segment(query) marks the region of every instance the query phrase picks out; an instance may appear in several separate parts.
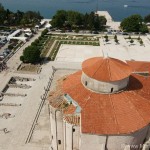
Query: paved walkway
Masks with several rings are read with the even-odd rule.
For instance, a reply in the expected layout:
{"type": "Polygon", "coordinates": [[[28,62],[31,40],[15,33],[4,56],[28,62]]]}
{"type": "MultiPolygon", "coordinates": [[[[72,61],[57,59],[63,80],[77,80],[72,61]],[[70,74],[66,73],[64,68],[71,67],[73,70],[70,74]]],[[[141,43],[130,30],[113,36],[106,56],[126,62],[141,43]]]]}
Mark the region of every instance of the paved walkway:
{"type": "Polygon", "coordinates": [[[23,51],[27,46],[31,45],[32,42],[36,40],[34,39],[36,39],[41,35],[41,31],[40,31],[35,35],[33,35],[35,36],[31,38],[30,41],[26,42],[19,50],[18,52],[13,55],[11,59],[8,60],[7,65],[9,67],[8,72],[11,72],[16,71],[17,67],[21,64],[20,57],[22,55],[23,51]]]}

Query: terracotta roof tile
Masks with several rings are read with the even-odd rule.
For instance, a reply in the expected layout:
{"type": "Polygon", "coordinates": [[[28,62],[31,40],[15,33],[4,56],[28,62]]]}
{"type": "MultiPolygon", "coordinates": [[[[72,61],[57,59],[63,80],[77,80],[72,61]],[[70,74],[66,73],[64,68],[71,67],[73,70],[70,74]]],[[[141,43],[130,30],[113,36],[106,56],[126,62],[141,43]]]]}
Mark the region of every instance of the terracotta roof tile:
{"type": "Polygon", "coordinates": [[[149,71],[150,73],[150,62],[140,61],[127,61],[127,64],[131,67],[134,72],[137,72],[142,71],[140,72],[145,71],[149,71]]]}
{"type": "Polygon", "coordinates": [[[102,81],[115,81],[123,79],[127,77],[131,74],[132,71],[128,64],[125,63],[119,60],[112,58],[105,58],[99,57],[95,57],[84,61],[82,65],[82,70],[85,74],[94,79],[102,81]]]}
{"type": "Polygon", "coordinates": [[[65,109],[64,109],[63,113],[66,115],[70,114],[74,114],[76,110],[76,107],[72,104],[70,105],[65,109]]]}
{"type": "Polygon", "coordinates": [[[78,73],[71,75],[63,82],[63,86],[65,93],[69,94],[81,107],[82,108],[81,115],[81,130],[83,133],[100,134],[127,134],[135,131],[140,129],[144,127],[149,123],[150,123],[150,114],[149,107],[150,109],[150,104],[149,100],[143,97],[143,92],[147,93],[149,91],[150,93],[150,88],[147,88],[150,81],[150,78],[145,79],[145,77],[140,76],[136,75],[132,75],[130,78],[130,83],[128,88],[127,91],[115,94],[100,94],[92,92],[87,89],[82,85],[81,80],[81,71],[78,72],[78,73]],[[75,86],[69,86],[69,88],[66,88],[70,83],[75,86]],[[148,82],[144,81],[148,79],[148,82]]]}
{"type": "MultiPolygon", "coordinates": [[[[79,104],[81,108],[81,131],[84,133],[97,134],[101,135],[102,134],[128,134],[136,131],[144,127],[150,123],[150,110],[149,112],[150,106],[150,77],[145,77],[134,74],[131,75],[128,87],[125,91],[119,93],[113,94],[101,94],[95,93],[87,89],[82,85],[81,81],[81,77],[82,71],[78,71],[77,73],[69,75],[65,80],[60,80],[57,88],[57,92],[53,93],[52,94],[49,99],[53,106],[62,108],[64,101],[63,97],[62,99],[62,94],[66,93],[75,101],[79,104]]],[[[76,108],[72,105],[70,105],[64,109],[64,120],[69,123],[73,124],[78,125],[80,124],[80,117],[74,113],[76,108]]],[[[134,69],[135,67],[138,71],[142,71],[144,64],[148,67],[150,63],[138,62],[129,62],[129,65],[134,69]]],[[[88,60],[87,66],[91,65],[88,60]]],[[[98,62],[95,58],[93,61],[98,62]]]]}
{"type": "Polygon", "coordinates": [[[71,116],[64,116],[64,119],[67,123],[72,124],[78,126],[80,125],[80,116],[78,115],[73,115],[71,116]]]}

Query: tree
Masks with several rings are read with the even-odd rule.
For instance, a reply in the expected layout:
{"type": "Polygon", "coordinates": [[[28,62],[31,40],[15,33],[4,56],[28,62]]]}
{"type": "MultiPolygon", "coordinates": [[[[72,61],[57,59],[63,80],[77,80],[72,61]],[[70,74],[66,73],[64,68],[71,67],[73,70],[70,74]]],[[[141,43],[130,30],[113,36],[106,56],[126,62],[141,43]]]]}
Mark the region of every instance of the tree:
{"type": "Polygon", "coordinates": [[[105,42],[108,42],[109,40],[107,35],[105,35],[104,38],[105,38],[105,42]]]}
{"type": "Polygon", "coordinates": [[[51,24],[53,27],[61,28],[65,26],[64,25],[67,20],[67,12],[64,10],[60,10],[58,11],[57,11],[55,15],[54,15],[52,19],[51,24]]]}
{"type": "Polygon", "coordinates": [[[20,56],[20,61],[24,62],[24,56],[22,56],[24,55],[20,56]]]}
{"type": "Polygon", "coordinates": [[[129,36],[128,39],[131,39],[131,36],[129,36]]]}
{"type": "Polygon", "coordinates": [[[83,23],[84,29],[88,29],[88,20],[89,14],[87,12],[83,17],[83,23]]]}
{"type": "Polygon", "coordinates": [[[41,36],[43,36],[47,34],[48,33],[48,29],[46,29],[42,31],[41,36]]]}
{"type": "Polygon", "coordinates": [[[144,24],[143,24],[140,29],[140,32],[144,33],[144,34],[149,32],[148,27],[144,24]]]}
{"type": "Polygon", "coordinates": [[[132,40],[131,38],[130,43],[133,44],[134,42],[133,38],[132,40]]]}
{"type": "Polygon", "coordinates": [[[89,15],[88,20],[88,27],[90,30],[94,29],[94,22],[95,18],[94,20],[95,16],[94,17],[95,13],[93,12],[92,11],[89,15]]]}
{"type": "Polygon", "coordinates": [[[109,41],[107,37],[105,40],[105,42],[108,42],[109,41]]]}
{"type": "Polygon", "coordinates": [[[114,36],[114,40],[117,44],[119,40],[117,39],[117,35],[114,36]]]}
{"type": "Polygon", "coordinates": [[[107,23],[107,19],[103,16],[99,16],[100,26],[99,25],[99,30],[102,30],[106,27],[104,27],[106,24],[107,23]]]}
{"type": "Polygon", "coordinates": [[[24,62],[25,63],[36,63],[40,61],[40,55],[41,53],[37,46],[30,46],[26,48],[23,52],[23,54],[20,58],[20,60],[24,62]]]}
{"type": "Polygon", "coordinates": [[[143,23],[143,18],[139,15],[131,15],[133,16],[129,16],[128,18],[123,19],[123,21],[121,23],[121,27],[124,31],[131,32],[140,32],[143,26],[142,21],[143,23]]]}
{"type": "Polygon", "coordinates": [[[118,43],[118,39],[116,39],[118,38],[114,39],[116,43],[118,43]]]}
{"type": "Polygon", "coordinates": [[[74,11],[67,11],[67,22],[70,27],[73,28],[74,24],[76,26],[81,26],[83,23],[83,18],[82,20],[83,15],[81,13],[74,11]]]}
{"type": "Polygon", "coordinates": [[[12,50],[14,47],[11,43],[9,46],[8,44],[8,49],[12,50]]]}
{"type": "Polygon", "coordinates": [[[4,10],[4,8],[2,4],[0,2],[0,12],[3,12],[4,10]]]}
{"type": "Polygon", "coordinates": [[[79,33],[79,29],[77,27],[75,30],[75,33],[79,33]]]}
{"type": "Polygon", "coordinates": [[[30,44],[33,46],[37,46],[39,43],[39,39],[36,39],[35,41],[30,44]]]}
{"type": "Polygon", "coordinates": [[[52,25],[52,27],[62,29],[77,29],[75,28],[82,29],[87,29],[92,31],[95,30],[103,30],[104,26],[106,25],[106,21],[107,21],[105,17],[103,16],[99,16],[93,12],[89,13],[91,14],[86,13],[85,15],[81,13],[74,11],[68,11],[60,10],[58,11],[57,11],[55,15],[53,17],[51,22],[50,22],[52,25]]]}
{"type": "Polygon", "coordinates": [[[138,41],[141,40],[140,35],[138,38],[138,41]]]}
{"type": "Polygon", "coordinates": [[[15,23],[17,25],[19,25],[21,22],[21,20],[24,14],[25,13],[18,10],[17,11],[15,14],[15,20],[16,18],[15,23]]]}
{"type": "Polygon", "coordinates": [[[150,23],[150,14],[144,17],[144,22],[149,23],[150,23]]]}
{"type": "Polygon", "coordinates": [[[143,41],[141,39],[140,41],[140,45],[143,45],[143,41]]]}
{"type": "Polygon", "coordinates": [[[25,26],[25,25],[29,24],[33,26],[39,22],[40,22],[40,20],[44,17],[41,16],[39,12],[29,11],[28,11],[24,13],[20,22],[21,22],[21,24],[25,26]]]}
{"type": "Polygon", "coordinates": [[[115,34],[114,39],[117,39],[117,35],[116,36],[115,34]]]}
{"type": "Polygon", "coordinates": [[[20,24],[23,25],[30,24],[28,25],[33,25],[39,22],[43,17],[41,16],[39,12],[30,11],[24,12],[22,12],[18,10],[17,11],[16,13],[10,11],[9,9],[5,10],[5,9],[0,2],[0,24],[3,25],[13,26],[20,25],[20,24]]]}
{"type": "Polygon", "coordinates": [[[108,38],[108,37],[107,33],[104,37],[105,39],[108,38]]]}
{"type": "Polygon", "coordinates": [[[3,24],[6,17],[6,12],[2,4],[0,2],[0,24],[3,24]]]}

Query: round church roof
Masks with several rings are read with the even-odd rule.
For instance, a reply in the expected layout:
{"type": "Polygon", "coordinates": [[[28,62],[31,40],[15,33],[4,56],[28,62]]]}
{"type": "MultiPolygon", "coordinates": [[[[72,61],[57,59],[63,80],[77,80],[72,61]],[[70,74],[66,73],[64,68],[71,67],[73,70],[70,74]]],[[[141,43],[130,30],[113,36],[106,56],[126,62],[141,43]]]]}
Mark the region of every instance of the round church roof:
{"type": "MultiPolygon", "coordinates": [[[[149,112],[150,104],[150,76],[139,75],[135,73],[131,74],[128,87],[122,92],[117,93],[113,94],[103,94],[94,92],[85,88],[81,81],[82,71],[77,72],[72,74],[58,81],[58,86],[56,87],[56,91],[51,97],[50,104],[55,108],[64,109],[63,114],[64,112],[64,120],[68,123],[81,126],[81,131],[82,133],[102,135],[130,134],[142,129],[150,124],[150,110],[149,112]],[[69,103],[67,108],[66,102],[66,98],[69,103]],[[78,112],[80,107],[80,113],[78,112]]],[[[130,62],[126,62],[130,65],[133,70],[137,70],[138,72],[149,71],[150,73],[150,62],[136,62],[138,61],[130,62]]],[[[126,69],[126,64],[118,60],[110,58],[107,58],[109,62],[113,65],[118,67],[118,63],[124,66],[125,72],[127,73],[128,67],[126,69]],[[112,63],[116,63],[115,65],[112,63]]],[[[85,61],[83,65],[83,69],[87,65],[87,67],[94,64],[87,64],[93,61],[85,61]]],[[[95,62],[99,61],[103,61],[102,58],[92,58],[95,62]]],[[[104,70],[102,74],[106,73],[104,70]]],[[[100,66],[97,70],[99,71],[100,66]]],[[[130,66],[129,69],[130,72],[130,66]]]]}
{"type": "MultiPolygon", "coordinates": [[[[82,71],[80,71],[75,73],[68,76],[63,82],[62,86],[63,92],[68,94],[81,108],[81,129],[82,133],[105,135],[128,134],[132,133],[141,129],[147,126],[150,122],[150,110],[149,112],[150,104],[150,100],[149,102],[150,94],[150,78],[145,78],[145,77],[134,74],[131,75],[129,85],[126,91],[114,94],[102,94],[93,92],[84,87],[82,83],[81,84],[81,79],[82,71]]],[[[69,111],[70,115],[73,114],[72,111],[69,111]]]]}
{"type": "Polygon", "coordinates": [[[87,75],[92,78],[96,80],[109,82],[110,81],[117,81],[123,79],[131,75],[132,70],[129,65],[124,62],[117,59],[108,57],[108,58],[99,57],[95,57],[85,60],[82,64],[82,71],[87,75]]]}

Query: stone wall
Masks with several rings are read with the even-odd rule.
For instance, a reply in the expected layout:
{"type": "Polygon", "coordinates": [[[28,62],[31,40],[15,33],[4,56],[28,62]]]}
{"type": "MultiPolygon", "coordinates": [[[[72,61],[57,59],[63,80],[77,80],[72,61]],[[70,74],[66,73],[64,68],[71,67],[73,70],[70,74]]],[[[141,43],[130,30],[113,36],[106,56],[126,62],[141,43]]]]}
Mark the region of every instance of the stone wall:
{"type": "Polygon", "coordinates": [[[63,150],[63,145],[64,141],[63,137],[64,139],[64,135],[63,131],[64,133],[63,126],[63,117],[61,111],[54,108],[50,106],[50,118],[51,126],[52,142],[52,146],[53,150],[63,150]]]}
{"type": "MultiPolygon", "coordinates": [[[[80,150],[91,150],[94,146],[94,150],[139,150],[143,148],[142,147],[148,134],[148,128],[149,126],[146,127],[138,131],[133,133],[134,134],[122,135],[111,135],[107,136],[97,135],[85,134],[81,134],[81,141],[80,150]]],[[[144,150],[146,150],[147,149],[142,149],[144,150]]]]}
{"type": "Polygon", "coordinates": [[[105,82],[96,80],[89,77],[83,72],[82,71],[82,75],[81,80],[83,85],[87,88],[98,93],[114,93],[119,91],[127,87],[129,81],[129,77],[126,78],[118,81],[110,82],[105,82]]]}

